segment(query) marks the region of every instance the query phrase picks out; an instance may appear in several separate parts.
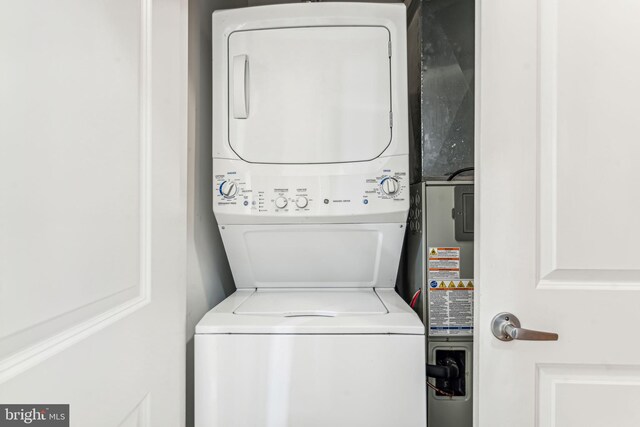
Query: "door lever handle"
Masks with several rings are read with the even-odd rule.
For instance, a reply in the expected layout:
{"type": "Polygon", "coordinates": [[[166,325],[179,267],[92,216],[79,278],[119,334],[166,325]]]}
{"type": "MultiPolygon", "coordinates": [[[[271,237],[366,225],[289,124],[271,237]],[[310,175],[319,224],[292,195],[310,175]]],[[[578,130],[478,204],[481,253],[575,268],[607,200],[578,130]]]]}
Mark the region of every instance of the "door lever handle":
{"type": "Polygon", "coordinates": [[[555,333],[539,331],[522,328],[519,320],[516,316],[510,313],[504,312],[495,316],[492,321],[491,327],[493,335],[498,339],[502,341],[521,340],[548,341],[558,341],[559,335],[555,333]]]}

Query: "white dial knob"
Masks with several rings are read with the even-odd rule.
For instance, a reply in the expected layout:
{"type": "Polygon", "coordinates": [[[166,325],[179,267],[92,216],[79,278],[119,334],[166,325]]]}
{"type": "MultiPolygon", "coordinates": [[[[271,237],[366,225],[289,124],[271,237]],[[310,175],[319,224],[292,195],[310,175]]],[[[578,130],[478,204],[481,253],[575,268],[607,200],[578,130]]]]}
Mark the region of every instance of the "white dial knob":
{"type": "Polygon", "coordinates": [[[308,201],[307,197],[303,196],[301,196],[296,199],[296,206],[301,209],[306,207],[308,205],[308,201]]]}
{"type": "Polygon", "coordinates": [[[281,196],[281,197],[276,198],[275,203],[276,207],[280,209],[282,209],[286,207],[288,203],[288,202],[286,198],[281,196]]]}
{"type": "Polygon", "coordinates": [[[382,181],[381,186],[383,192],[388,195],[392,195],[396,193],[399,189],[399,183],[397,179],[391,177],[387,177],[382,181]]]}
{"type": "Polygon", "coordinates": [[[238,190],[237,186],[234,182],[230,181],[224,181],[220,186],[220,194],[226,198],[232,198],[236,195],[238,190]]]}

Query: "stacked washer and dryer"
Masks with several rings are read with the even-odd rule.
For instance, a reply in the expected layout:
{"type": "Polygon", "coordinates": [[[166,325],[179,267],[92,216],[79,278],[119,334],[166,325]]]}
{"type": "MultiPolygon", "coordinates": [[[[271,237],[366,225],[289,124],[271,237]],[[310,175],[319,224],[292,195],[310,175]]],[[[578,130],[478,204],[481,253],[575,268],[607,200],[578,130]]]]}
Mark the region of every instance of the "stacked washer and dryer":
{"type": "Polygon", "coordinates": [[[244,8],[213,13],[213,207],[237,290],[207,314],[195,329],[195,414],[197,427],[230,426],[426,426],[425,361],[425,330],[420,318],[394,291],[409,207],[406,17],[404,4],[306,3],[244,8]]]}

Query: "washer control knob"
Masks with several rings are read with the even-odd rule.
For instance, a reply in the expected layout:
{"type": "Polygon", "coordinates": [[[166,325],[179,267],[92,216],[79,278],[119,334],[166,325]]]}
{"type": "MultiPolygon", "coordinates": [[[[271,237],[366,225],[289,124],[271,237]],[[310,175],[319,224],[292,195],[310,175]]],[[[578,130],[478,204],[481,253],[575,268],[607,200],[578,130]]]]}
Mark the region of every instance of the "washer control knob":
{"type": "Polygon", "coordinates": [[[279,196],[281,197],[276,198],[275,203],[276,207],[280,209],[282,209],[286,207],[288,203],[287,199],[285,197],[279,196]]]}
{"type": "Polygon", "coordinates": [[[230,181],[225,181],[220,184],[219,190],[221,195],[226,198],[232,198],[236,195],[238,190],[237,186],[234,182],[230,181]]]}
{"type": "Polygon", "coordinates": [[[307,197],[303,196],[299,196],[296,200],[296,206],[301,209],[306,207],[308,205],[308,201],[307,197]]]}
{"type": "Polygon", "coordinates": [[[397,179],[392,177],[386,177],[381,183],[381,188],[384,193],[388,195],[393,195],[397,193],[399,189],[399,183],[397,179]]]}

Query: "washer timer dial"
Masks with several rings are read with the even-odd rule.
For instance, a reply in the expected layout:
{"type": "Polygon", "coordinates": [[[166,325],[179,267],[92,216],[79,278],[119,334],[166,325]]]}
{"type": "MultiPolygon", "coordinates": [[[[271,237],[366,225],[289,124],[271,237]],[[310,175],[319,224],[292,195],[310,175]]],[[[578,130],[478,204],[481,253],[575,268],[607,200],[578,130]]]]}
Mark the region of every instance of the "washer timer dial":
{"type": "Polygon", "coordinates": [[[389,195],[393,195],[397,193],[400,187],[399,183],[397,179],[392,177],[386,177],[381,181],[380,185],[381,189],[385,194],[389,195]]]}

